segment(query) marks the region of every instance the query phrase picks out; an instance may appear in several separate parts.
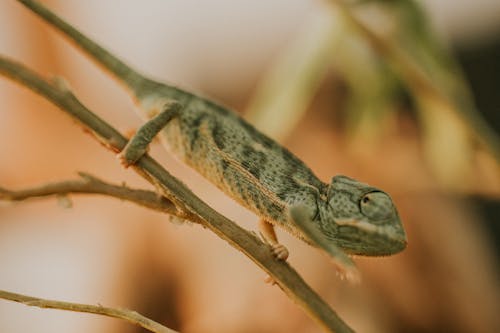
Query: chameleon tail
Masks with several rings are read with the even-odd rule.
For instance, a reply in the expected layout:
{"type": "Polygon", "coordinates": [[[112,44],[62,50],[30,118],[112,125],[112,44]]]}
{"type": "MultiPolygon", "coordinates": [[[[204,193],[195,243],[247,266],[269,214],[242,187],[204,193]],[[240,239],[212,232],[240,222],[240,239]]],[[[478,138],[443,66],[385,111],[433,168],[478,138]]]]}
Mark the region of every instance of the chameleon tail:
{"type": "Polygon", "coordinates": [[[139,97],[149,80],[102,47],[81,33],[71,25],[59,17],[41,4],[36,1],[28,0],[17,0],[31,10],[73,42],[97,63],[113,74],[116,78],[127,86],[137,98],[139,97]]]}

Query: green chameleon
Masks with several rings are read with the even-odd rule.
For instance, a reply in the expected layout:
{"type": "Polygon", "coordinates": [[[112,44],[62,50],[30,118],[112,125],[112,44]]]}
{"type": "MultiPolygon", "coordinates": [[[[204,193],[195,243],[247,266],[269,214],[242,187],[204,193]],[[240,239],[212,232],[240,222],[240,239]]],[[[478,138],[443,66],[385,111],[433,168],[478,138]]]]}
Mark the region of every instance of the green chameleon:
{"type": "Polygon", "coordinates": [[[278,243],[273,225],[281,227],[314,246],[321,247],[331,255],[345,272],[356,267],[346,254],[373,256],[392,255],[406,248],[406,235],[395,207],[389,195],[378,189],[344,176],[334,176],[329,184],[318,179],[308,167],[288,150],[256,129],[236,114],[208,100],[166,84],[159,83],[144,77],[41,5],[33,1],[19,0],[74,42],[94,60],[112,73],[130,89],[147,121],[139,130],[119,156],[123,164],[127,166],[136,162],[146,151],[151,140],[159,133],[167,147],[184,162],[196,170],[228,195],[260,217],[260,228],[276,257],[284,260],[289,256],[286,248],[278,243]]]}

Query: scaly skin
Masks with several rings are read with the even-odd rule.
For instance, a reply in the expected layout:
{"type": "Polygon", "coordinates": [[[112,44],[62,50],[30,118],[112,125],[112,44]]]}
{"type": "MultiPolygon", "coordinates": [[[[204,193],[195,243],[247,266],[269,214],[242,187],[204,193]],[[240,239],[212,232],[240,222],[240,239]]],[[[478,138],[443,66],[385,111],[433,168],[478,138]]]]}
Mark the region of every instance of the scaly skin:
{"type": "MultiPolygon", "coordinates": [[[[306,210],[309,219],[327,239],[335,243],[348,253],[364,255],[388,255],[401,251],[406,246],[406,237],[397,212],[389,196],[378,189],[343,176],[334,177],[330,185],[320,181],[304,163],[285,148],[260,132],[236,114],[207,100],[188,93],[179,94],[179,90],[164,86],[163,98],[175,98],[182,106],[178,114],[170,120],[161,132],[164,142],[172,152],[200,173],[228,195],[267,221],[283,228],[304,240],[309,240],[290,217],[290,208],[300,206],[306,210]]],[[[161,106],[161,98],[151,98],[157,106],[145,103],[141,106],[149,111],[149,118],[157,113],[161,106]]]]}
{"type": "MultiPolygon", "coordinates": [[[[207,100],[173,87],[146,78],[37,2],[19,0],[71,40],[94,60],[110,72],[130,89],[147,120],[155,116],[170,103],[177,102],[180,107],[161,132],[164,139],[173,152],[230,196],[257,214],[264,220],[282,227],[314,245],[322,247],[348,267],[354,265],[337,246],[348,253],[366,255],[387,255],[399,252],[406,246],[406,236],[395,207],[387,193],[344,176],[334,176],[330,184],[322,183],[305,164],[283,147],[257,130],[235,114],[207,100]]],[[[139,149],[136,158],[145,151],[144,147],[139,149]]]]}

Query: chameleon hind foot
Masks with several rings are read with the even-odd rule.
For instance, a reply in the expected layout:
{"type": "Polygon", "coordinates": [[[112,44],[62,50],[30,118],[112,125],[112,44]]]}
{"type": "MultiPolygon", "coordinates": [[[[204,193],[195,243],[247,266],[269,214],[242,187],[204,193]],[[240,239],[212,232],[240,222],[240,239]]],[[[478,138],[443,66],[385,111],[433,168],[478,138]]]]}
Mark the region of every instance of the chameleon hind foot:
{"type": "MultiPolygon", "coordinates": [[[[271,244],[270,243],[272,253],[273,255],[277,260],[286,261],[289,255],[289,252],[287,248],[282,244],[275,242],[277,243],[271,244]]],[[[268,274],[264,280],[264,282],[273,286],[274,285],[278,283],[269,275],[268,274]]]]}
{"type": "Polygon", "coordinates": [[[161,129],[165,127],[170,120],[177,116],[181,108],[180,104],[174,101],[168,102],[163,106],[162,111],[139,128],[133,137],[129,141],[123,150],[118,155],[119,160],[124,167],[127,167],[137,162],[148,150],[148,146],[161,129]]]}
{"type": "Polygon", "coordinates": [[[274,243],[276,244],[271,244],[271,248],[272,252],[276,259],[286,261],[289,255],[289,252],[285,246],[279,243],[274,243]]]}
{"type": "Polygon", "coordinates": [[[289,257],[289,252],[285,246],[279,243],[273,225],[264,219],[259,219],[259,229],[264,240],[271,246],[271,250],[274,257],[279,260],[285,260],[289,257]]]}

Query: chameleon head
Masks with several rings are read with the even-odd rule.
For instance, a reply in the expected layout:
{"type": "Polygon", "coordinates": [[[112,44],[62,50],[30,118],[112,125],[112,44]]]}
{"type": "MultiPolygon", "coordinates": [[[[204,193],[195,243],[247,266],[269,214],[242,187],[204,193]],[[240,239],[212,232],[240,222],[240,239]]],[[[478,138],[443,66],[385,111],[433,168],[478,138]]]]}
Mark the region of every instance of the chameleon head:
{"type": "Polygon", "coordinates": [[[371,256],[389,255],[402,251],[406,246],[407,242],[406,235],[395,207],[389,195],[378,189],[344,176],[334,176],[329,187],[327,199],[327,208],[322,215],[320,224],[324,234],[331,238],[348,253],[371,256]]]}

